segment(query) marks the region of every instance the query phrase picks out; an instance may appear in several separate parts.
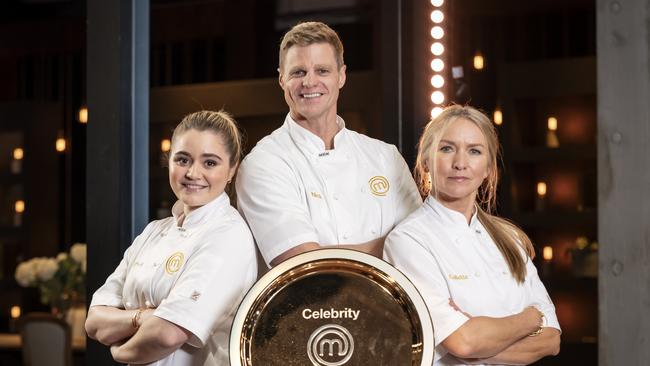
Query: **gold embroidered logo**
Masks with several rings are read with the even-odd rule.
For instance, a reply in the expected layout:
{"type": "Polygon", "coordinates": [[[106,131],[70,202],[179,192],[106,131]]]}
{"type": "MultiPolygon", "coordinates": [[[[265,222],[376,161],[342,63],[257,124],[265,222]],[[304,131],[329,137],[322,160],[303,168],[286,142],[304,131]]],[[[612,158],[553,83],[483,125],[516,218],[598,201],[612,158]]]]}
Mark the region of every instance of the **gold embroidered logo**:
{"type": "Polygon", "coordinates": [[[466,280],[470,277],[467,275],[463,274],[459,275],[453,274],[449,274],[449,278],[453,280],[466,280]]]}
{"type": "Polygon", "coordinates": [[[173,274],[175,273],[182,267],[184,259],[184,256],[182,252],[176,252],[169,257],[166,262],[165,269],[168,274],[173,274]]]}
{"type": "Polygon", "coordinates": [[[389,189],[389,182],[385,177],[381,176],[373,176],[369,181],[369,186],[372,194],[379,196],[384,196],[388,193],[389,189]]]}
{"type": "Polygon", "coordinates": [[[315,198],[322,199],[322,195],[321,197],[320,193],[316,192],[312,192],[314,191],[310,192],[311,196],[315,198]]]}

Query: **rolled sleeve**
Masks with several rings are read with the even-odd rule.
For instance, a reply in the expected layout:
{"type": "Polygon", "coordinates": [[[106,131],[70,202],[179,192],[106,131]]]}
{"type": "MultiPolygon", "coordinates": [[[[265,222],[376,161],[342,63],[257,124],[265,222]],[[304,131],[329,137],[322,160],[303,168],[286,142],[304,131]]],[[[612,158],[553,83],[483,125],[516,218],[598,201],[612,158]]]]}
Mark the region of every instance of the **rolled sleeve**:
{"type": "Polygon", "coordinates": [[[297,176],[292,172],[290,167],[278,157],[252,153],[242,163],[236,183],[238,203],[238,207],[253,233],[255,240],[262,255],[268,264],[279,255],[296,246],[308,242],[318,242],[318,233],[311,221],[309,212],[297,176]]]}
{"type": "Polygon", "coordinates": [[[527,266],[528,288],[533,304],[539,308],[539,309],[544,315],[546,319],[546,326],[554,328],[562,332],[557,317],[555,310],[555,307],[544,285],[540,279],[536,268],[529,258],[527,266]]]}
{"type": "Polygon", "coordinates": [[[243,222],[222,235],[219,235],[219,240],[204,244],[189,258],[182,273],[167,297],[155,310],[154,315],[171,322],[189,331],[192,335],[187,343],[198,348],[203,347],[216,328],[225,326],[224,322],[229,322],[241,299],[254,280],[257,272],[253,241],[243,222]],[[224,249],[218,247],[223,245],[228,245],[228,257],[223,257],[224,249]]]}
{"type": "Polygon", "coordinates": [[[135,239],[132,245],[125,252],[120,262],[112,274],[107,279],[103,285],[93,294],[90,306],[109,306],[119,308],[124,308],[123,297],[123,292],[124,284],[128,270],[129,264],[131,260],[131,253],[140,241],[142,234],[135,239]]]}
{"type": "Polygon", "coordinates": [[[445,348],[439,348],[442,342],[468,320],[466,316],[449,305],[450,294],[443,276],[433,255],[420,244],[416,238],[405,231],[398,228],[389,234],[386,240],[384,250],[384,256],[386,260],[404,273],[414,284],[422,296],[428,308],[432,321],[437,354],[446,353],[445,348]]]}

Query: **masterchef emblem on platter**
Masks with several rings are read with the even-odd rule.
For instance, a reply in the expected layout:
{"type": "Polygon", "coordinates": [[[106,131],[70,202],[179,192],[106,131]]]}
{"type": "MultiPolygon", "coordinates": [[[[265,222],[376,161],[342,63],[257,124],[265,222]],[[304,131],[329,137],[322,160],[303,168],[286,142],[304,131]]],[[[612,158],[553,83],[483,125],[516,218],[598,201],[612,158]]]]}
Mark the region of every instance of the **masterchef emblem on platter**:
{"type": "Polygon", "coordinates": [[[319,366],[339,366],[343,365],[349,361],[354,350],[354,341],[349,331],[345,328],[336,324],[328,324],[320,327],[313,332],[309,338],[307,346],[307,350],[308,356],[314,365],[319,366]]]}

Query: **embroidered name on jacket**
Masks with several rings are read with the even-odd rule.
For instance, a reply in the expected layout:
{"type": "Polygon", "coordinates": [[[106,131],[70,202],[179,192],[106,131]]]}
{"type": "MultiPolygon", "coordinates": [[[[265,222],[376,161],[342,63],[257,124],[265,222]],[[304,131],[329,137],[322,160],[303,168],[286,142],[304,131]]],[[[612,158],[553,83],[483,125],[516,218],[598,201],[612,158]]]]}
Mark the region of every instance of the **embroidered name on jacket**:
{"type": "Polygon", "coordinates": [[[448,274],[449,278],[453,280],[466,280],[470,277],[468,275],[464,274],[448,274]]]}

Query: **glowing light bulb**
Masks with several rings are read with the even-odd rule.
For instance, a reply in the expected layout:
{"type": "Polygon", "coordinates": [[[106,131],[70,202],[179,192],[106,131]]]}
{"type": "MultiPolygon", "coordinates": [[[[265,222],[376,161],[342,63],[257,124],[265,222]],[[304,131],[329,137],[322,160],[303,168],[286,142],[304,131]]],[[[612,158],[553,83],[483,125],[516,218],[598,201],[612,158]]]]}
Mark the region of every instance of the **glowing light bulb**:
{"type": "Polygon", "coordinates": [[[444,63],[441,59],[437,58],[431,61],[431,67],[433,71],[438,72],[442,71],[444,68],[444,63]]]}
{"type": "Polygon", "coordinates": [[[546,261],[551,261],[553,258],[553,247],[549,246],[545,246],[543,249],[543,259],[546,261]]]}
{"type": "Polygon", "coordinates": [[[439,56],[443,54],[444,50],[444,45],[440,42],[436,42],[431,45],[431,53],[436,56],[439,56]]]}
{"type": "Polygon", "coordinates": [[[64,152],[66,149],[66,141],[64,138],[60,137],[61,138],[57,138],[55,145],[56,151],[59,152],[64,152]]]}
{"type": "Polygon", "coordinates": [[[78,119],[80,123],[85,124],[88,122],[88,111],[87,107],[84,106],[79,109],[78,115],[78,119]]]}
{"type": "Polygon", "coordinates": [[[431,101],[435,104],[439,105],[443,103],[445,99],[445,98],[444,94],[440,91],[434,91],[431,95],[431,101]]]}
{"type": "Polygon", "coordinates": [[[443,38],[444,36],[444,31],[442,27],[438,26],[434,26],[431,30],[431,35],[434,39],[438,40],[443,38]]]}
{"type": "Polygon", "coordinates": [[[444,4],[444,0],[431,0],[431,4],[436,7],[439,7],[443,5],[444,4]]]}
{"type": "Polygon", "coordinates": [[[538,182],[537,185],[537,192],[538,196],[543,197],[546,195],[547,191],[547,186],[545,182],[538,182]]]}
{"type": "Polygon", "coordinates": [[[444,85],[445,81],[443,77],[441,75],[435,74],[431,79],[431,85],[435,88],[440,88],[444,85]]]}
{"type": "Polygon", "coordinates": [[[171,147],[171,143],[170,139],[163,139],[161,142],[161,150],[162,152],[166,152],[170,151],[171,147]]]}
{"type": "Polygon", "coordinates": [[[13,151],[13,159],[16,160],[22,160],[24,156],[24,150],[21,148],[15,148],[13,151]]]}
{"type": "Polygon", "coordinates": [[[478,53],[474,56],[473,61],[473,65],[476,70],[482,70],[484,67],[484,60],[483,56],[479,53],[478,53]]]}
{"type": "Polygon", "coordinates": [[[444,15],[442,11],[438,10],[435,10],[431,13],[430,17],[433,23],[441,23],[444,19],[444,15]]]}
{"type": "Polygon", "coordinates": [[[21,310],[20,306],[15,305],[10,308],[10,315],[12,319],[16,319],[20,317],[21,315],[21,310]]]}
{"type": "Polygon", "coordinates": [[[493,117],[494,123],[497,125],[502,125],[503,121],[503,115],[501,110],[497,108],[494,112],[493,117]]]}
{"type": "Polygon", "coordinates": [[[558,126],[558,122],[557,118],[553,117],[549,117],[547,121],[548,126],[548,130],[552,131],[556,131],[558,126]]]}
{"type": "Polygon", "coordinates": [[[14,205],[15,212],[18,213],[23,213],[25,210],[25,202],[22,200],[17,200],[14,205]]]}
{"type": "Polygon", "coordinates": [[[431,118],[433,119],[435,118],[442,113],[443,109],[444,108],[438,107],[434,107],[431,111],[431,118]]]}

